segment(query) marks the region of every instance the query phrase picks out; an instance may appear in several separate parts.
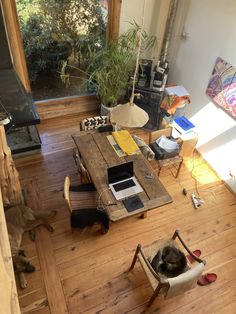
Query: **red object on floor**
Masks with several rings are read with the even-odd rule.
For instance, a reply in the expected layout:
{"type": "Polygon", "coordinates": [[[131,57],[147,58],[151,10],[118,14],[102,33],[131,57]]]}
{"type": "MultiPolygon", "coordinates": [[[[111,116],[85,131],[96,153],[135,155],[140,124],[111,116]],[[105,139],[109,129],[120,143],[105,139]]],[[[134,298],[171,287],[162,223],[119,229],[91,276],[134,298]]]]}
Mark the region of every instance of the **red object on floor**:
{"type": "MultiPolygon", "coordinates": [[[[201,250],[198,249],[192,252],[195,256],[200,257],[201,255],[201,250]]],[[[190,255],[188,255],[186,256],[190,263],[193,263],[195,261],[193,257],[190,255]]]]}
{"type": "Polygon", "coordinates": [[[214,273],[207,273],[203,275],[202,275],[197,282],[198,285],[203,286],[208,285],[216,281],[217,277],[218,276],[214,273]]]}

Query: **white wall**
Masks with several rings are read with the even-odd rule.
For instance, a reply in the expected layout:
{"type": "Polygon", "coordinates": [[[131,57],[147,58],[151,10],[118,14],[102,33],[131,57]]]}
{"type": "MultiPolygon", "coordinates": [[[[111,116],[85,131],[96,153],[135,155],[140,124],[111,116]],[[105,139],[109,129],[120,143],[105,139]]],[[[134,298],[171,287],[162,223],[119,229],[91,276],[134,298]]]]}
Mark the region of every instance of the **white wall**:
{"type": "MultiPolygon", "coordinates": [[[[120,33],[126,31],[130,26],[130,22],[134,21],[140,25],[141,25],[142,21],[142,17],[143,7],[144,0],[122,0],[121,12],[120,21],[120,33]]],[[[146,0],[145,12],[144,21],[144,28],[146,32],[150,35],[155,35],[156,37],[157,31],[157,22],[159,15],[160,10],[161,0],[146,0]]],[[[156,49],[151,51],[148,57],[154,57],[157,53],[156,49]]]]}
{"type": "MultiPolygon", "coordinates": [[[[121,12],[120,23],[120,32],[122,32],[128,29],[129,27],[129,22],[132,22],[134,19],[140,26],[142,21],[142,16],[143,6],[144,0],[122,0],[121,12]]],[[[156,21],[155,16],[159,9],[160,1],[158,0],[146,0],[145,15],[144,19],[145,23],[144,26],[145,30],[150,34],[148,35],[155,35],[156,29],[156,21]]]]}
{"type": "Polygon", "coordinates": [[[171,60],[170,82],[176,83],[185,86],[190,93],[191,97],[191,103],[188,108],[186,114],[197,127],[199,136],[198,149],[203,156],[229,186],[236,192],[236,179],[233,180],[229,175],[229,170],[236,170],[236,121],[221,109],[212,103],[209,98],[205,93],[206,89],[216,58],[220,56],[231,64],[236,66],[236,0],[190,0],[189,8],[185,25],[185,30],[189,35],[186,41],[180,40],[181,28],[176,35],[179,40],[179,46],[175,45],[175,51],[172,51],[171,60]]]}

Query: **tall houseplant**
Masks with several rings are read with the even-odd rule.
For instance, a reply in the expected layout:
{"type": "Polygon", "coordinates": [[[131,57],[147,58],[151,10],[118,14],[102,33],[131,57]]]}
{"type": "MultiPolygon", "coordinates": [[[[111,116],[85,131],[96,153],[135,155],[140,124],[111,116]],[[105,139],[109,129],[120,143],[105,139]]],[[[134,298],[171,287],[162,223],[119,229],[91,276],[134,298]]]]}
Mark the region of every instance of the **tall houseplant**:
{"type": "Polygon", "coordinates": [[[91,63],[88,68],[87,71],[89,79],[89,83],[96,85],[96,92],[99,97],[102,104],[107,107],[114,107],[119,99],[124,95],[127,89],[129,78],[133,68],[135,60],[134,59],[132,53],[128,54],[124,52],[124,47],[121,47],[121,42],[108,41],[106,47],[94,54],[92,54],[91,63]]]}
{"type": "MultiPolygon", "coordinates": [[[[118,102],[126,93],[130,82],[130,78],[135,66],[137,50],[141,28],[137,23],[133,22],[129,30],[122,34],[117,41],[108,40],[105,46],[100,49],[90,50],[90,57],[89,64],[86,71],[86,80],[89,85],[93,87],[100,100],[103,105],[110,108],[115,106],[118,102]]],[[[141,53],[145,52],[154,47],[156,40],[155,36],[149,36],[146,32],[142,30],[142,42],[141,53]]],[[[61,78],[66,82],[71,76],[66,72],[66,68],[71,66],[64,64],[61,73],[61,78]]]]}

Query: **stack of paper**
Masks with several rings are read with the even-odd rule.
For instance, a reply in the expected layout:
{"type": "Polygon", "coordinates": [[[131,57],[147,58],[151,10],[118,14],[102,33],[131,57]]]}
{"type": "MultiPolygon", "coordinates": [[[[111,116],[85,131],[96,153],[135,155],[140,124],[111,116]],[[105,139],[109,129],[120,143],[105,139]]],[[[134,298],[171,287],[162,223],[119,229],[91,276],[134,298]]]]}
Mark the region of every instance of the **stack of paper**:
{"type": "Polygon", "coordinates": [[[179,97],[188,96],[190,95],[188,91],[182,86],[171,86],[173,87],[169,87],[165,88],[166,93],[169,95],[175,95],[179,97]]]}
{"type": "Polygon", "coordinates": [[[162,136],[158,139],[157,138],[156,142],[158,145],[160,147],[166,151],[166,152],[170,153],[174,151],[179,148],[179,144],[175,141],[169,139],[164,135],[162,136]]]}

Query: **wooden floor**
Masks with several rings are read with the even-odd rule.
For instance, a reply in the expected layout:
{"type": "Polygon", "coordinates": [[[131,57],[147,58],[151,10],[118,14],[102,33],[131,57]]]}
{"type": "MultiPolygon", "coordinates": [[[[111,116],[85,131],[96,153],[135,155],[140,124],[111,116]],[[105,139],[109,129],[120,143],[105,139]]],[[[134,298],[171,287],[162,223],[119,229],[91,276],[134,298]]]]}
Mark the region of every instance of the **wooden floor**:
{"type": "MultiPolygon", "coordinates": [[[[163,168],[160,178],[173,199],[173,203],[149,212],[146,220],[135,217],[112,224],[107,235],[100,235],[97,228],[72,234],[70,230],[69,217],[62,195],[64,176],[69,175],[74,183],[78,181],[72,155],[73,144],[71,134],[79,131],[79,122],[84,116],[76,115],[44,121],[38,126],[42,141],[42,153],[18,159],[16,163],[30,205],[35,208],[56,209],[58,213],[52,222],[55,231],[51,234],[46,230],[39,228],[36,235],[36,242],[32,242],[26,234],[23,240],[23,247],[31,261],[36,267],[36,272],[27,275],[28,287],[24,290],[18,290],[22,313],[58,314],[63,313],[84,313],[88,314],[101,313],[105,314],[142,313],[236,313],[236,198],[219,179],[203,160],[197,155],[183,166],[178,179],[173,176],[174,168],[163,168]],[[207,271],[217,273],[218,277],[216,282],[204,287],[199,286],[185,294],[168,300],[157,299],[149,310],[145,312],[145,307],[152,292],[138,262],[132,272],[127,275],[125,272],[130,265],[135,248],[138,243],[147,244],[157,239],[170,237],[175,229],[179,229],[191,249],[201,249],[203,258],[207,261],[207,271]],[[195,210],[191,201],[191,193],[197,193],[196,188],[205,202],[201,208],[195,210]],[[188,191],[187,197],[182,194],[183,187],[188,191]]],[[[147,139],[147,134],[142,135],[147,139]]],[[[156,164],[152,162],[154,169],[156,164]]]]}

